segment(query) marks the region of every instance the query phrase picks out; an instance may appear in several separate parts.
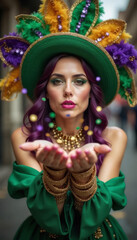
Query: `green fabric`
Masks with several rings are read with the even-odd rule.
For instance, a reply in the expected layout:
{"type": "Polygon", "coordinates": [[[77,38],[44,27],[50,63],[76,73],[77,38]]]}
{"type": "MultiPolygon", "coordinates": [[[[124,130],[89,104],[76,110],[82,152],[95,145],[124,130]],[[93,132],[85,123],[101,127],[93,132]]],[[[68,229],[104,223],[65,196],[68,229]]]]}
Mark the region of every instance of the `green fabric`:
{"type": "Polygon", "coordinates": [[[8,184],[8,190],[10,195],[14,198],[18,198],[27,197],[27,204],[32,216],[27,219],[22,225],[16,234],[14,240],[36,240],[53,239],[49,237],[49,233],[61,235],[58,239],[81,240],[90,240],[95,239],[95,232],[99,226],[101,230],[103,236],[101,240],[107,240],[113,239],[113,234],[115,234],[119,240],[125,240],[127,239],[123,231],[116,220],[108,214],[112,208],[116,210],[121,209],[126,205],[126,198],[124,192],[125,186],[124,179],[124,175],[120,173],[119,177],[111,179],[111,180],[105,183],[101,181],[97,178],[97,182],[98,188],[96,193],[92,199],[84,203],[81,215],[75,210],[74,205],[74,201],[72,193],[69,190],[64,206],[64,210],[60,219],[58,212],[56,204],[55,198],[45,190],[42,180],[42,176],[43,172],[39,172],[29,167],[13,163],[13,171],[9,179],[8,184]],[[46,230],[47,232],[43,233],[39,233],[41,228],[46,230]],[[109,226],[108,222],[106,222],[106,218],[109,220],[113,227],[109,226]]]}

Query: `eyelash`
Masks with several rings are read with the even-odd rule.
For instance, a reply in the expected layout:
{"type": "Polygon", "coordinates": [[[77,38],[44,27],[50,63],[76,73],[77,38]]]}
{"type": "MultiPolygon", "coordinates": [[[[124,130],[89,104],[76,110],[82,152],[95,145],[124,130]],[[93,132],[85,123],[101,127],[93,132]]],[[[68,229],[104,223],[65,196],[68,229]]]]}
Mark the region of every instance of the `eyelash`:
{"type": "MultiPolygon", "coordinates": [[[[82,79],[75,79],[74,82],[76,85],[80,86],[84,85],[87,81],[88,80],[82,79]]],[[[60,79],[51,79],[52,84],[56,86],[61,85],[61,83],[65,82],[64,81],[60,79]]]]}

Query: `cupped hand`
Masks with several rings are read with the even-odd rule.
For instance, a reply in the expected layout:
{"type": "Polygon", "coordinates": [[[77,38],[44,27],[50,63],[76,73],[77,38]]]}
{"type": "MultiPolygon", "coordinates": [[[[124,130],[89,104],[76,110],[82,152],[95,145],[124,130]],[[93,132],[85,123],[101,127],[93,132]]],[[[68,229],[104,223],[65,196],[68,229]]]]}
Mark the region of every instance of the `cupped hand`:
{"type": "Polygon", "coordinates": [[[54,144],[48,141],[44,140],[38,140],[31,142],[27,142],[20,145],[20,149],[24,150],[25,151],[35,151],[36,153],[36,160],[39,162],[43,163],[43,165],[56,169],[61,169],[66,168],[66,162],[68,158],[68,156],[66,152],[56,144],[54,144]]]}
{"type": "Polygon", "coordinates": [[[78,149],[71,151],[68,156],[69,156],[67,162],[67,167],[68,167],[70,171],[77,172],[83,172],[89,169],[93,164],[97,162],[98,158],[98,154],[105,154],[111,151],[111,148],[108,146],[104,144],[92,143],[88,143],[90,144],[87,144],[78,149]]]}
{"type": "Polygon", "coordinates": [[[36,153],[36,157],[37,161],[42,162],[44,166],[49,167],[53,169],[60,170],[66,168],[66,165],[68,157],[67,153],[61,148],[56,144],[51,145],[53,146],[47,146],[41,149],[41,151],[39,151],[36,153]]]}

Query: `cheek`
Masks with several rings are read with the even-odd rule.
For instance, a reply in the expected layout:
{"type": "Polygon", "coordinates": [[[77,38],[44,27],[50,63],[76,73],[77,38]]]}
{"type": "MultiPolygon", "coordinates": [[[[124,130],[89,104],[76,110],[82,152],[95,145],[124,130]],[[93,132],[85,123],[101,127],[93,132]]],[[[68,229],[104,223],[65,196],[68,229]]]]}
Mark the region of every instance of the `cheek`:
{"type": "Polygon", "coordinates": [[[59,95],[57,90],[51,89],[47,89],[48,93],[47,94],[47,98],[50,100],[48,101],[53,100],[51,101],[57,100],[57,99],[59,95]]]}
{"type": "Polygon", "coordinates": [[[88,88],[86,89],[81,92],[79,92],[79,97],[81,101],[86,101],[87,100],[88,102],[90,95],[90,89],[88,88]]]}

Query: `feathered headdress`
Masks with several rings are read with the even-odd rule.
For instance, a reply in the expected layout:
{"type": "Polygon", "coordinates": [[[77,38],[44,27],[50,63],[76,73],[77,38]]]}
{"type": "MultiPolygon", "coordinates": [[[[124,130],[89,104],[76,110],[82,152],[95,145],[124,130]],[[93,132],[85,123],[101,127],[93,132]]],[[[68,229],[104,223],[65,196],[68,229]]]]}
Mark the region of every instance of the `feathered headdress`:
{"type": "Polygon", "coordinates": [[[17,33],[11,33],[0,40],[0,57],[4,63],[4,66],[9,66],[10,70],[6,77],[0,81],[1,95],[2,100],[12,100],[13,94],[20,92],[22,88],[26,88],[28,92],[28,96],[33,100],[33,93],[46,62],[55,55],[64,52],[76,55],[84,58],[91,66],[96,76],[100,76],[101,80],[99,83],[103,91],[106,105],[110,103],[118,92],[121,96],[127,100],[130,106],[134,106],[137,102],[136,97],[135,83],[133,78],[132,71],[135,73],[137,68],[137,52],[132,44],[126,42],[131,38],[130,34],[126,33],[126,25],[125,21],[113,19],[105,21],[101,21],[101,17],[104,12],[102,4],[99,0],[76,0],[69,11],[69,9],[63,0],[43,0],[37,13],[36,12],[29,15],[23,14],[16,16],[17,24],[17,33]],[[37,58],[37,62],[32,61],[37,58]],[[36,67],[36,70],[30,70],[36,67]]]}

